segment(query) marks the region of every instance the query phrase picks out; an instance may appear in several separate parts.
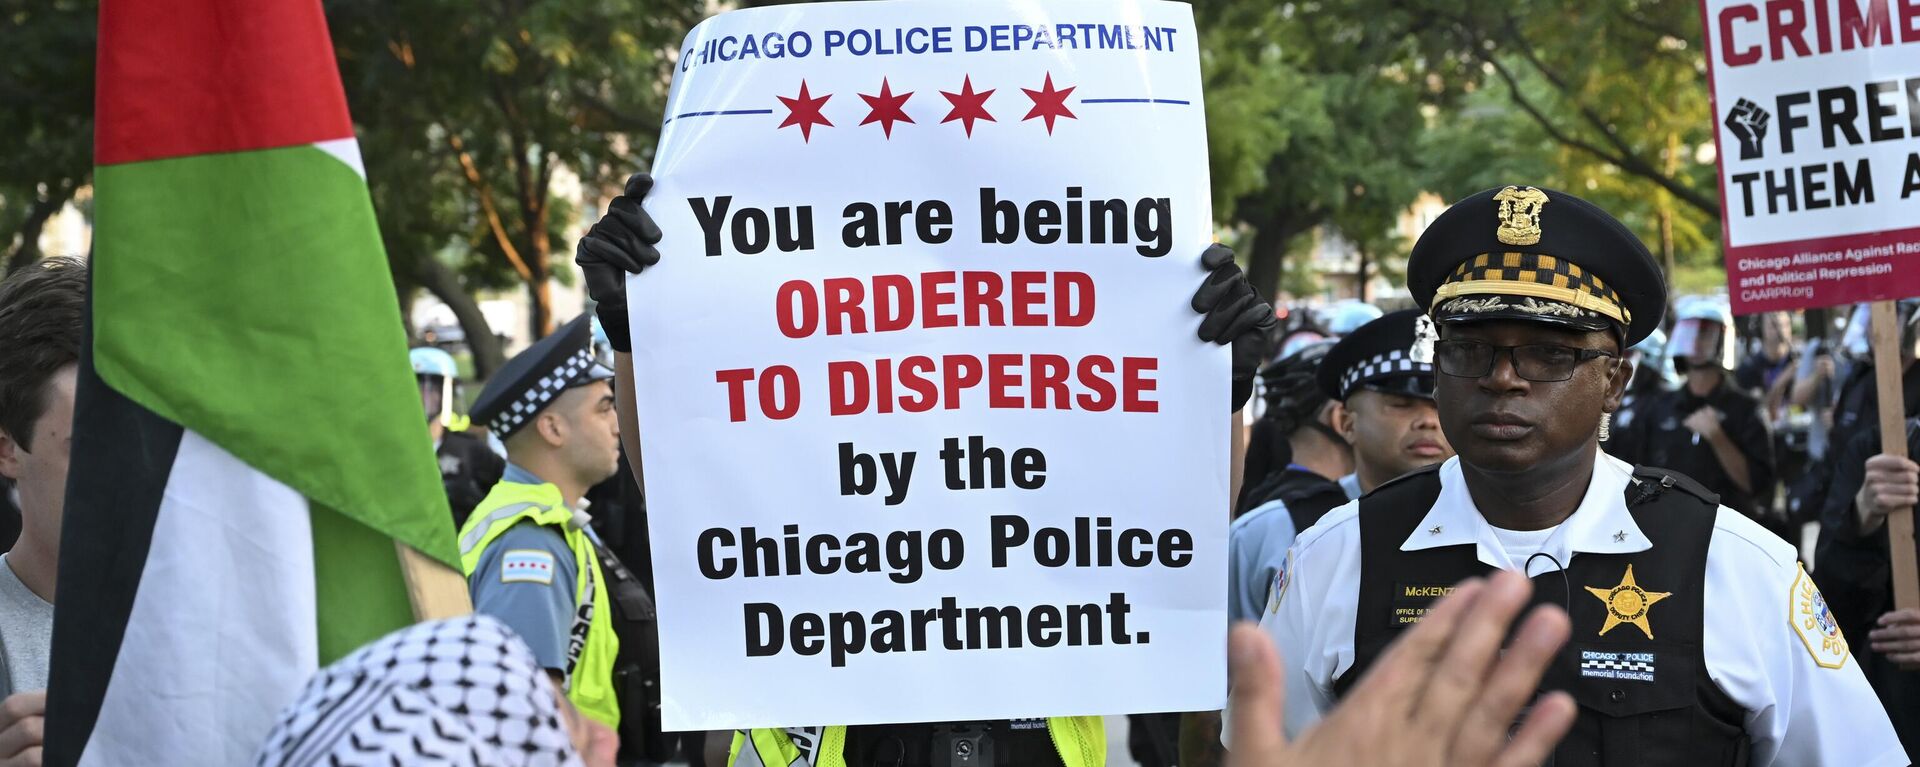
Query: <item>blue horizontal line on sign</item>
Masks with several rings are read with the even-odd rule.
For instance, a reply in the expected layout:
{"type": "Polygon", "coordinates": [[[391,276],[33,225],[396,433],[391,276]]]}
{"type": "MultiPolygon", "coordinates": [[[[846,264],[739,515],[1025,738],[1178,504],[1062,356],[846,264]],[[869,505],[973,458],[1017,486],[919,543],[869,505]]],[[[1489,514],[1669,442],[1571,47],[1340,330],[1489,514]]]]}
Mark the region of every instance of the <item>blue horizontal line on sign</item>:
{"type": "Polygon", "coordinates": [[[694,117],[740,115],[772,114],[773,109],[757,109],[753,110],[721,110],[684,113],[671,118],[665,122],[674,120],[694,117]]]}
{"type": "Polygon", "coordinates": [[[1167,99],[1131,98],[1106,98],[1104,99],[1081,99],[1080,103],[1087,104],[1118,103],[1144,103],[1190,105],[1190,100],[1167,99]]]}

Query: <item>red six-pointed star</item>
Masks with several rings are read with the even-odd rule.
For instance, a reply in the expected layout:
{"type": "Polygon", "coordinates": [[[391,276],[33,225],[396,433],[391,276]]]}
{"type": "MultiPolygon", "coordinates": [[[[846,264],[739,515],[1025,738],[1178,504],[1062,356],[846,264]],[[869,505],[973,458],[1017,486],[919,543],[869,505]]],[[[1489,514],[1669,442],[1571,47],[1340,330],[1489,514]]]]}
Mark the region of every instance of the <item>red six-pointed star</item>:
{"type": "Polygon", "coordinates": [[[913,119],[904,113],[902,107],[914,92],[896,95],[892,94],[887,79],[883,77],[883,84],[878,96],[858,94],[870,106],[870,114],[859,124],[864,126],[876,122],[881,122],[885,136],[890,139],[892,125],[896,122],[914,123],[913,119]]]}
{"type": "Polygon", "coordinates": [[[777,97],[789,110],[789,116],[777,127],[782,128],[798,125],[803,133],[803,141],[810,141],[810,128],[816,124],[832,127],[832,123],[823,116],[820,111],[826,101],[831,98],[831,94],[820,96],[816,98],[811,96],[806,83],[803,78],[797,98],[777,97]]]}
{"type": "Polygon", "coordinates": [[[963,90],[958,94],[942,91],[942,95],[948,99],[952,107],[942,123],[962,119],[966,134],[970,137],[975,120],[996,121],[984,108],[985,101],[995,92],[991,89],[977,93],[973,91],[969,75],[963,80],[963,90]]]}
{"type": "Polygon", "coordinates": [[[1038,117],[1043,118],[1049,134],[1053,131],[1055,119],[1059,117],[1078,119],[1065,105],[1065,100],[1076,88],[1071,86],[1056,92],[1048,72],[1042,90],[1021,89],[1033,102],[1033,108],[1021,119],[1028,120],[1038,117]]]}

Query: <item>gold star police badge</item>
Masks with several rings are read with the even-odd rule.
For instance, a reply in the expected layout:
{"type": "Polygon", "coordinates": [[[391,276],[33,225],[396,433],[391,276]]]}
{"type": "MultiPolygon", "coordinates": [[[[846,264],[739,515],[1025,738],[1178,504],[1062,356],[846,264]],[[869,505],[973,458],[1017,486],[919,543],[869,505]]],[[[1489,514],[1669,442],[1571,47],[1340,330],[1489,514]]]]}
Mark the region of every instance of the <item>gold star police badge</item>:
{"type": "Polygon", "coordinates": [[[1519,246],[1534,245],[1540,241],[1542,234],[1539,218],[1542,209],[1550,200],[1544,192],[1532,187],[1507,186],[1494,196],[1492,200],[1501,203],[1497,214],[1501,222],[1496,234],[1501,243],[1519,246]]]}
{"type": "Polygon", "coordinates": [[[1647,618],[1648,611],[1652,605],[1670,596],[1671,592],[1649,592],[1636,585],[1632,565],[1628,565],[1622,580],[1618,585],[1608,588],[1584,587],[1592,594],[1607,604],[1608,615],[1603,626],[1598,633],[1603,636],[1616,626],[1623,623],[1635,625],[1651,640],[1652,634],[1647,618]]]}

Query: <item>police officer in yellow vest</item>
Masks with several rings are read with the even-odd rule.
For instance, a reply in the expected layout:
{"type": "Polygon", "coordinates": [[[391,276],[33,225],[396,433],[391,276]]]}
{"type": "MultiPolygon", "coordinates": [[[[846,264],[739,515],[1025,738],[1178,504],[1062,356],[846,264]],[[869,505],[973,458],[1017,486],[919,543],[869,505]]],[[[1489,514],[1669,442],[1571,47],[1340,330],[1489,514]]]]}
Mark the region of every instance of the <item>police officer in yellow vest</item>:
{"type": "Polygon", "coordinates": [[[467,518],[457,540],[476,611],[498,617],[525,640],[539,662],[563,681],[570,699],[583,713],[621,732],[623,757],[654,750],[645,744],[658,739],[657,687],[645,672],[658,667],[653,602],[637,579],[596,539],[581,499],[586,490],[617,472],[620,438],[610,371],[593,355],[589,315],[582,315],[509,361],[494,375],[477,399],[472,413],[507,444],[508,462],[503,478],[467,518]]]}

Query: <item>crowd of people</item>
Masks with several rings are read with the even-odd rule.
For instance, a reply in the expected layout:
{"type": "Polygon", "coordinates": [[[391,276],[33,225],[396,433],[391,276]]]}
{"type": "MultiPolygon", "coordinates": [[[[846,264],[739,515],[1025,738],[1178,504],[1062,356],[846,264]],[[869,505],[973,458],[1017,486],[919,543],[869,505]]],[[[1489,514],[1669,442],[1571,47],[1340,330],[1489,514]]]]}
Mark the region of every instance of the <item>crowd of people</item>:
{"type": "MultiPolygon", "coordinates": [[[[1284,324],[1220,245],[1195,254],[1197,340],[1230,347],[1235,411],[1251,401],[1244,467],[1229,529],[1227,601],[1234,631],[1232,704],[1222,712],[1135,718],[1134,754],[1142,764],[1539,764],[1906,764],[1920,748],[1920,612],[1894,609],[1886,515],[1920,500],[1920,464],[1881,452],[1866,310],[1733,317],[1723,297],[1673,297],[1646,247],[1605,212],[1566,193],[1514,185],[1462,198],[1414,244],[1406,272],[1413,306],[1390,312],[1351,302],[1323,315],[1296,309],[1284,324]]],[[[468,410],[455,358],[433,346],[410,354],[477,617],[414,626],[322,670],[262,745],[260,765],[337,764],[343,756],[397,763],[465,753],[463,764],[655,764],[680,759],[713,767],[1101,766],[1111,748],[1099,717],[773,728],[713,735],[662,733],[653,581],[632,389],[625,281],[660,260],[662,233],[640,206],[651,180],[636,175],[576,251],[595,308],[523,351],[488,379],[468,410]]],[[[0,765],[38,763],[75,374],[86,331],[86,262],[56,257],[0,282],[0,471],[19,531],[0,563],[0,765]]],[[[1900,353],[1909,451],[1920,449],[1920,313],[1902,304],[1900,353]]]]}

